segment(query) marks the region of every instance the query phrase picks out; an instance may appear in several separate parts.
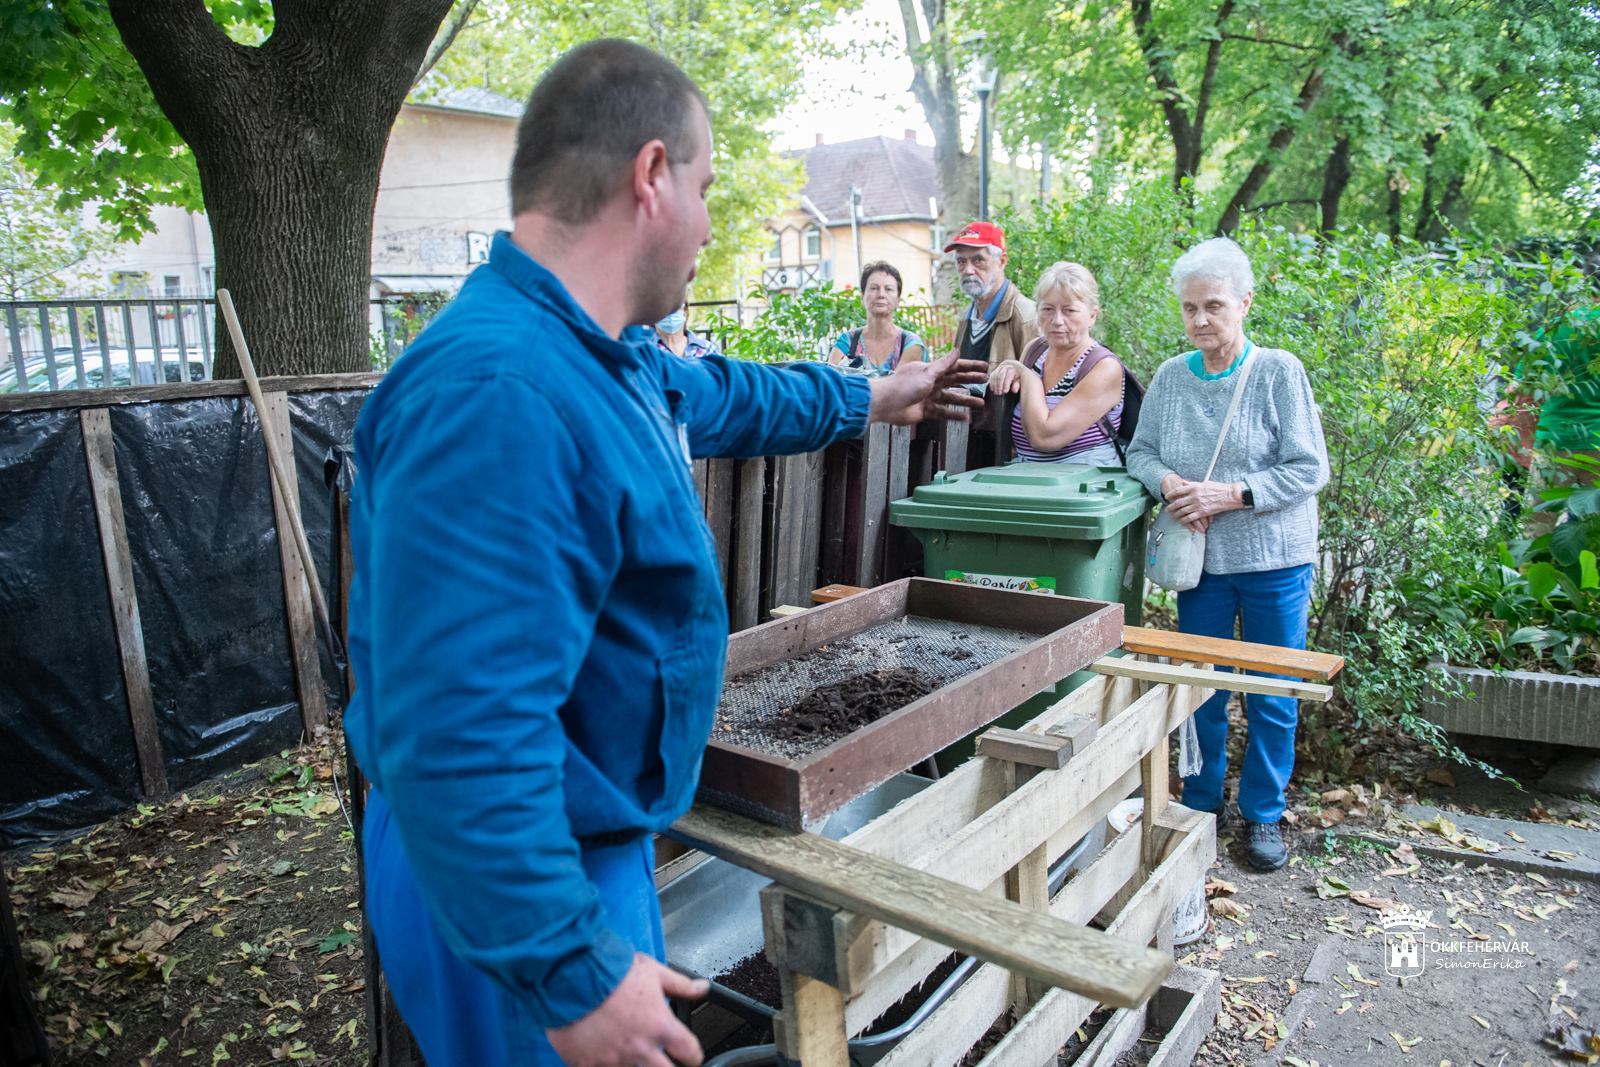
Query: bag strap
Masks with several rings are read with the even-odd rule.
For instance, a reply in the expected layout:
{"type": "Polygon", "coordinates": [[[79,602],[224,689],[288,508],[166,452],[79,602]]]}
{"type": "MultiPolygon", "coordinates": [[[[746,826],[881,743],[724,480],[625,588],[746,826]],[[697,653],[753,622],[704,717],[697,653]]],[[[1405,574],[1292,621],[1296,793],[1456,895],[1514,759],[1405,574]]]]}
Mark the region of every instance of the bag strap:
{"type": "Polygon", "coordinates": [[[1043,336],[1035,338],[1029,342],[1022,355],[1021,362],[1030,369],[1036,369],[1038,362],[1048,349],[1048,341],[1043,336]]]}
{"type": "Polygon", "coordinates": [[[1240,377],[1236,385],[1231,401],[1224,418],[1211,462],[1203,481],[1210,481],[1227,433],[1242,396],[1254,359],[1253,346],[1251,353],[1247,355],[1239,370],[1240,377]]]}

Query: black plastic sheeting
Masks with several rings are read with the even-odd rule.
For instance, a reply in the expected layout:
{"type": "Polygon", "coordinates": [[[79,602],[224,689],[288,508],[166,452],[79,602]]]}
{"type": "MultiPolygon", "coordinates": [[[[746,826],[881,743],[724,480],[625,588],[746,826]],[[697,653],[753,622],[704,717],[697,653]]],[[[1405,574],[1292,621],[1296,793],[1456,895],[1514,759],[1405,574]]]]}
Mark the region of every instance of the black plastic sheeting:
{"type": "MultiPolygon", "coordinates": [[[[228,397],[110,406],[110,422],[154,705],[169,786],[176,792],[296,743],[301,733],[266,456],[256,413],[248,398],[228,397]]],[[[77,830],[114,816],[142,798],[77,410],[0,414],[0,694],[0,846],[9,847],[77,830]]],[[[289,397],[302,516],[328,604],[337,612],[338,580],[334,526],[336,488],[348,488],[353,473],[349,449],[365,391],[338,391],[289,397]]],[[[340,707],[339,668],[323,648],[322,671],[330,709],[340,707]]]]}

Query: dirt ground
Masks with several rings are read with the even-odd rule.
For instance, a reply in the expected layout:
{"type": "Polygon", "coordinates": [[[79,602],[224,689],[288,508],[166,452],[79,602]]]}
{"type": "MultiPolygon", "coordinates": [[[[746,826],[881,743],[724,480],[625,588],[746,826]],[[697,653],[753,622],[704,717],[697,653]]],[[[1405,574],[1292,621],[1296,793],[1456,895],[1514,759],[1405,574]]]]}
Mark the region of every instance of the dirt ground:
{"type": "Polygon", "coordinates": [[[364,982],[354,841],[331,789],[333,744],[291,750],[157,806],[147,806],[74,839],[20,849],[4,857],[5,879],[45,1025],[60,1064],[98,1063],[145,1066],[231,1063],[239,1067],[285,1061],[354,1066],[364,1062],[364,982]]]}
{"type": "MultiPolygon", "coordinates": [[[[1440,861],[1367,842],[1366,830],[1424,842],[1440,831],[1406,822],[1399,806],[1420,801],[1448,811],[1560,822],[1587,831],[1600,830],[1600,808],[1543,794],[1442,761],[1422,748],[1390,742],[1342,748],[1339,761],[1302,760],[1291,787],[1290,867],[1266,876],[1244,869],[1238,820],[1219,837],[1219,860],[1210,874],[1212,929],[1179,958],[1225,975],[1224,1011],[1197,1058],[1198,1064],[1303,1067],[1385,1064],[1511,1067],[1548,1062],[1557,1052],[1542,1041],[1554,1022],[1581,1036],[1600,1007],[1593,944],[1600,942],[1599,884],[1505,872],[1485,863],[1440,861]],[[1439,943],[1427,973],[1402,983],[1385,974],[1379,909],[1390,901],[1430,912],[1428,936],[1439,943]]],[[[5,877],[49,1035],[62,1063],[255,1065],[287,1060],[354,1067],[365,1060],[364,986],[354,842],[331,788],[333,744],[295,749],[73,839],[22,849],[4,857],[5,877]]],[[[1534,782],[1558,752],[1496,743],[1475,751],[1524,784],[1534,782]]],[[[1103,1020],[1098,1016],[1069,1045],[1080,1048],[1103,1020]]],[[[1235,750],[1244,738],[1241,722],[1229,738],[1235,750]]]]}
{"type": "MultiPolygon", "coordinates": [[[[1180,960],[1224,974],[1223,1010],[1196,1060],[1197,1064],[1306,1067],[1390,1064],[1513,1067],[1550,1062],[1596,1062],[1578,1057],[1563,1059],[1545,1038],[1560,1026],[1574,1042],[1595,1026],[1600,1004],[1600,966],[1590,946],[1600,941],[1600,886],[1590,881],[1499,870],[1488,858],[1444,861],[1414,855],[1409,842],[1443,844],[1450,829],[1407,819],[1400,807],[1418,801],[1449,811],[1600,830],[1596,805],[1552,797],[1409,750],[1392,759],[1400,783],[1331,778],[1325,771],[1299,771],[1291,787],[1291,824],[1282,827],[1292,855],[1288,868],[1258,875],[1243,864],[1243,827],[1237,817],[1219,836],[1219,858],[1208,879],[1212,924],[1206,936],[1180,953],[1180,960]],[[1401,980],[1386,973],[1385,938],[1379,911],[1403,905],[1428,913],[1423,935],[1424,973],[1401,980]],[[1393,849],[1370,841],[1367,832],[1406,842],[1393,849]]],[[[1536,748],[1500,745],[1499,769],[1531,784],[1543,770],[1536,748]]]]}

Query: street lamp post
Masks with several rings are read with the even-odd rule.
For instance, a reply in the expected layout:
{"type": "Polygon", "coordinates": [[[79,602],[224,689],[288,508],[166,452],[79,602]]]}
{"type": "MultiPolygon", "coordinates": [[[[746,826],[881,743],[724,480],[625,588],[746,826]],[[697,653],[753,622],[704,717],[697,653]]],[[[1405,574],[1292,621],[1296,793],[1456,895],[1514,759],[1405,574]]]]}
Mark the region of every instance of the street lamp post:
{"type": "Polygon", "coordinates": [[[996,83],[997,72],[994,60],[987,48],[985,38],[980,35],[968,43],[975,46],[976,56],[972,74],[972,82],[980,103],[978,210],[978,219],[987,221],[989,217],[989,199],[988,195],[990,150],[989,99],[996,83]]]}

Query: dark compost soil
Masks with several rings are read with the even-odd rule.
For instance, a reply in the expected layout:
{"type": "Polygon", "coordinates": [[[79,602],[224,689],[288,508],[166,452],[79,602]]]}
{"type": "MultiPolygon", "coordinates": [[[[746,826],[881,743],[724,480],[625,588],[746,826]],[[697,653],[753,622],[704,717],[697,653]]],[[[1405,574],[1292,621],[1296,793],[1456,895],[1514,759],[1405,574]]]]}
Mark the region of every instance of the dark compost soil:
{"type": "Polygon", "coordinates": [[[835,739],[867,725],[935,691],[938,686],[914,668],[903,667],[863,673],[839,682],[818,687],[805,694],[771,729],[772,736],[786,740],[810,740],[820,737],[835,739]]]}

